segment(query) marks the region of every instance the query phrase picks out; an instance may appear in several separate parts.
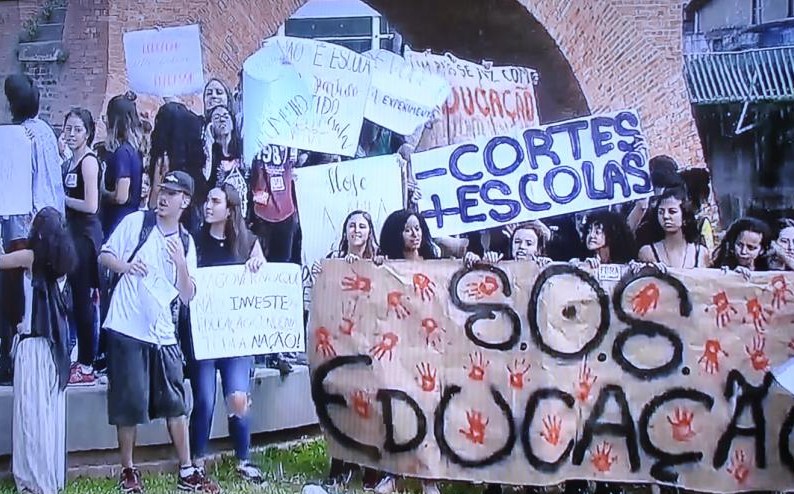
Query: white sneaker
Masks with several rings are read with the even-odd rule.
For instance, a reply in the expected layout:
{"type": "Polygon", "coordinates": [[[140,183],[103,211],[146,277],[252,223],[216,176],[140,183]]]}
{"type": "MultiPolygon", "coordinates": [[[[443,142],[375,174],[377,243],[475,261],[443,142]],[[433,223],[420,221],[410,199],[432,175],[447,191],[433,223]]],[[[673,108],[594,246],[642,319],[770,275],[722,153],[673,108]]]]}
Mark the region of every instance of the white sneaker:
{"type": "Polygon", "coordinates": [[[422,490],[423,494],[440,494],[440,490],[437,483],[434,481],[422,481],[422,490]]]}
{"type": "Polygon", "coordinates": [[[392,475],[387,475],[381,479],[381,480],[375,487],[372,491],[376,494],[393,494],[396,490],[396,480],[392,475]]]}

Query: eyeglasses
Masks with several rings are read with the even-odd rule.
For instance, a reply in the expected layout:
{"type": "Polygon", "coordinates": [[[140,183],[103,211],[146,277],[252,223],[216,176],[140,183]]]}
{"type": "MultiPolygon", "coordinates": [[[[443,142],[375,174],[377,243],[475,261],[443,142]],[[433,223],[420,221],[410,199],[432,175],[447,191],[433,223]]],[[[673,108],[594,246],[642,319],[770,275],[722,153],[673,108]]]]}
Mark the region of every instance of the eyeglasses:
{"type": "Polygon", "coordinates": [[[217,114],[213,114],[212,119],[213,122],[227,121],[231,119],[231,115],[228,113],[223,114],[219,113],[215,113],[217,114]]]}

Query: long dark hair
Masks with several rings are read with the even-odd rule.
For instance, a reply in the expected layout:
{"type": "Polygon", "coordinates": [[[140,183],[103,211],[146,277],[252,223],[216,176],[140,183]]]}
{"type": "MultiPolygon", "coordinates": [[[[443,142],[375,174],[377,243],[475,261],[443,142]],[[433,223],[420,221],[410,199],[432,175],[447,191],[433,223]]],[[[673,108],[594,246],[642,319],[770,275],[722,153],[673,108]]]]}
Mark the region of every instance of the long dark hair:
{"type": "MultiPolygon", "coordinates": [[[[242,211],[242,199],[238,191],[231,184],[224,184],[218,188],[224,193],[229,216],[225,222],[224,231],[226,240],[233,250],[233,254],[238,261],[243,262],[249,258],[254,242],[254,238],[246,226],[242,211]]],[[[209,224],[205,227],[209,228],[209,224]]]]}
{"type": "MultiPolygon", "coordinates": [[[[231,138],[228,147],[228,154],[230,158],[237,159],[242,158],[242,139],[237,124],[234,112],[228,106],[222,105],[218,105],[211,110],[208,115],[210,123],[213,115],[216,111],[225,110],[229,112],[232,127],[231,134],[231,138]]],[[[212,150],[213,158],[222,156],[222,147],[218,142],[213,142],[212,150]]],[[[213,141],[215,140],[214,127],[212,127],[213,131],[213,141]]]]}
{"type": "Polygon", "coordinates": [[[338,249],[339,254],[343,256],[349,254],[349,246],[347,238],[347,225],[353,216],[358,215],[362,215],[368,224],[370,231],[369,237],[367,240],[363,255],[363,259],[373,259],[378,250],[378,246],[376,240],[376,234],[370,214],[368,212],[361,210],[356,210],[349,213],[342,224],[342,234],[338,249]]]}
{"type": "Polygon", "coordinates": [[[388,216],[383,225],[380,236],[380,254],[385,256],[390,259],[404,259],[404,243],[402,234],[409,217],[414,216],[418,219],[422,233],[422,241],[419,248],[419,255],[425,260],[437,258],[432,245],[430,231],[424,218],[419,214],[404,209],[395,211],[388,216]]]}
{"type": "Polygon", "coordinates": [[[89,148],[93,143],[96,128],[94,119],[90,111],[84,108],[77,108],[73,108],[64,116],[64,128],[67,120],[72,116],[79,118],[83,124],[88,134],[86,144],[89,148]]]}
{"type": "Polygon", "coordinates": [[[763,254],[768,250],[771,242],[771,228],[764,222],[755,218],[746,217],[737,220],[732,223],[727,230],[724,237],[714,252],[713,256],[715,268],[724,267],[731,269],[735,269],[738,265],[738,261],[735,251],[735,243],[742,232],[747,231],[757,233],[762,235],[761,250],[755,261],[755,270],[762,271],[768,269],[767,259],[763,254]]]}
{"type": "Polygon", "coordinates": [[[675,198],[681,202],[682,226],[682,232],[687,243],[699,243],[701,237],[696,216],[696,212],[690,200],[686,189],[680,186],[666,189],[658,198],[654,206],[651,210],[648,228],[648,236],[651,242],[657,242],[665,239],[665,232],[658,219],[658,213],[661,202],[669,198],[675,198]]]}
{"type": "Polygon", "coordinates": [[[206,162],[202,135],[203,127],[202,118],[191,111],[183,103],[169,102],[160,107],[156,115],[154,126],[151,136],[150,164],[149,169],[150,178],[154,184],[153,175],[158,161],[167,154],[169,159],[169,171],[181,170],[186,172],[193,177],[196,187],[196,192],[195,196],[198,200],[198,204],[204,200],[208,191],[202,169],[206,162]]]}
{"type": "Polygon", "coordinates": [[[72,236],[62,215],[55,209],[51,207],[46,207],[39,211],[33,220],[28,239],[28,247],[34,253],[33,272],[42,274],[49,281],[53,281],[74,272],[77,266],[76,259],[76,251],[72,236]]]}
{"type": "Polygon", "coordinates": [[[124,94],[115,96],[109,101],[106,112],[107,124],[107,136],[105,145],[109,152],[113,152],[121,146],[125,142],[131,145],[135,150],[140,152],[140,148],[142,133],[142,126],[139,117],[136,104],[137,95],[133,91],[128,91],[124,94]]]}
{"type": "Polygon", "coordinates": [[[583,231],[583,243],[586,243],[586,239],[591,229],[599,225],[602,227],[605,237],[606,245],[609,249],[610,255],[609,263],[620,264],[625,264],[636,258],[637,253],[637,249],[634,237],[623,217],[618,213],[606,210],[600,210],[588,214],[586,218],[585,225],[583,231]]]}

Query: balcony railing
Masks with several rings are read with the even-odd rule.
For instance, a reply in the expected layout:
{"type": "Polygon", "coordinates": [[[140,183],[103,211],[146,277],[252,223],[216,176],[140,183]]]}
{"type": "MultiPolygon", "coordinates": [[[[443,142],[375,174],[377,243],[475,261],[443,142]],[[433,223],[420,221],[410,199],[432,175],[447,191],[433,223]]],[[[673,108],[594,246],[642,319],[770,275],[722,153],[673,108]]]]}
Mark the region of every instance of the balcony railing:
{"type": "Polygon", "coordinates": [[[690,53],[684,56],[686,74],[691,103],[698,104],[741,103],[767,101],[794,101],[794,45],[774,48],[758,49],[735,52],[690,53]]]}

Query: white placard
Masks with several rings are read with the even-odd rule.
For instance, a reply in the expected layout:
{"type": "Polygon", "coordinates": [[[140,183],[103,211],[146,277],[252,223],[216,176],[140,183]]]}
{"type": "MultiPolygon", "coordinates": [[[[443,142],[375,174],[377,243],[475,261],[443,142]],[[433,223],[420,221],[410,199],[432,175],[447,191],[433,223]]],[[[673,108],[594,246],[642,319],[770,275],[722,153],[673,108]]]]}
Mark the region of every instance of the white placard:
{"type": "Polygon", "coordinates": [[[0,216],[30,214],[33,209],[32,186],[32,142],[23,127],[18,125],[1,125],[0,131],[0,181],[6,192],[0,194],[0,216]]]}
{"type": "Polygon", "coordinates": [[[264,354],[280,352],[299,352],[305,350],[303,319],[303,306],[300,265],[285,263],[265,263],[257,273],[252,273],[243,265],[198,268],[195,276],[197,289],[196,295],[190,306],[193,343],[195,356],[199,360],[264,354]]]}
{"type": "Polygon", "coordinates": [[[135,31],[124,33],[123,40],[126,65],[129,87],[135,92],[163,97],[171,97],[199,93],[203,90],[204,82],[200,29],[197,24],[177,27],[135,31]]]}
{"type": "Polygon", "coordinates": [[[433,236],[455,235],[530,220],[587,210],[651,196],[652,190],[646,149],[634,145],[642,134],[638,115],[633,109],[604,115],[591,116],[507,133],[466,143],[417,153],[412,156],[412,168],[422,195],[418,208],[427,220],[433,236]]]}
{"type": "Polygon", "coordinates": [[[398,55],[387,50],[379,49],[364,53],[365,57],[370,58],[374,63],[374,69],[372,73],[372,81],[365,110],[365,117],[375,123],[402,135],[412,135],[419,127],[432,120],[435,112],[440,112],[441,108],[450,93],[450,86],[444,78],[421,69],[414,68],[398,55]]]}

